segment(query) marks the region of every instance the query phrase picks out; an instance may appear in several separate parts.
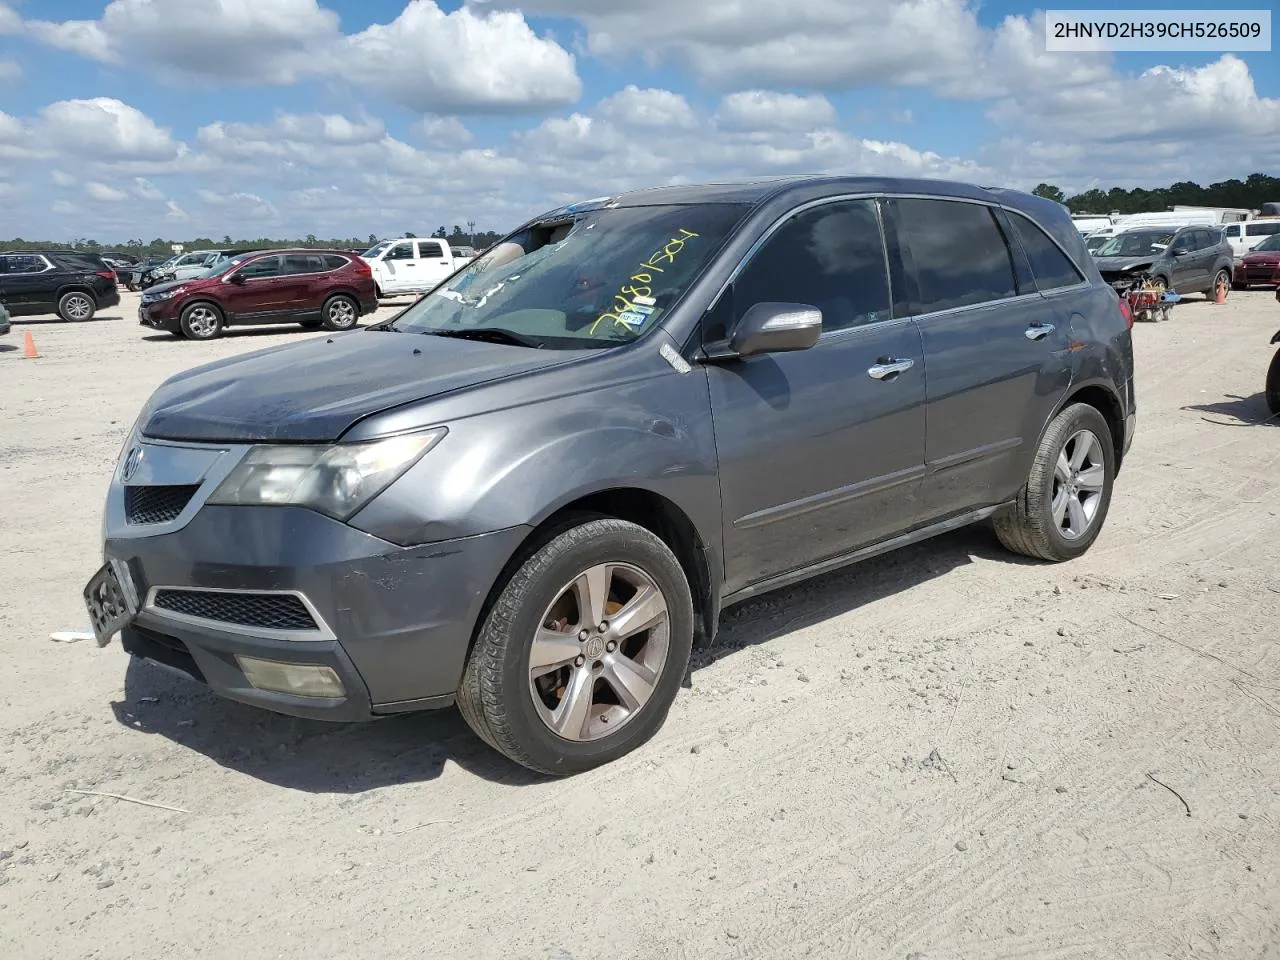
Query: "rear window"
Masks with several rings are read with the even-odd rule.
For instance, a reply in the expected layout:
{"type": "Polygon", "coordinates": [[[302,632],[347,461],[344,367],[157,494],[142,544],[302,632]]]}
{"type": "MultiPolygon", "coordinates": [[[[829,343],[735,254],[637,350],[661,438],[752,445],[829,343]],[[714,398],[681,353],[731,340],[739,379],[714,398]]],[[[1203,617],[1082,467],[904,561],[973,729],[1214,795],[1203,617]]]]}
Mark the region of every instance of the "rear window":
{"type": "Polygon", "coordinates": [[[1077,285],[1085,279],[1069,258],[1045,232],[1030,219],[1020,214],[1010,212],[1009,218],[1031,264],[1038,288],[1042,291],[1077,285]]]}
{"type": "Polygon", "coordinates": [[[1280,220],[1272,222],[1254,222],[1247,224],[1245,228],[1246,236],[1269,236],[1280,233],[1280,220]]]}

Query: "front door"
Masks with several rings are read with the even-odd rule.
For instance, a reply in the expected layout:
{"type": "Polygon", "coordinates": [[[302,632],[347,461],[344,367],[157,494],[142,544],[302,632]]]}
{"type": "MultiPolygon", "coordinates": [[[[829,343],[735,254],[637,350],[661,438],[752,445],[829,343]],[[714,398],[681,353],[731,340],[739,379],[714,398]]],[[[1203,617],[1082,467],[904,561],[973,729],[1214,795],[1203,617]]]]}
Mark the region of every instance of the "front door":
{"type": "Polygon", "coordinates": [[[1171,273],[1171,285],[1174,290],[1183,293],[1191,292],[1203,286],[1206,281],[1205,272],[1203,265],[1204,251],[1198,249],[1198,231],[1188,229],[1177,234],[1171,243],[1169,251],[1172,258],[1171,273]]]}
{"type": "Polygon", "coordinates": [[[291,307],[299,298],[300,291],[305,288],[305,278],[283,274],[282,255],[268,255],[249,261],[234,271],[235,281],[228,277],[227,284],[231,288],[226,295],[228,311],[232,318],[241,321],[269,321],[291,307]]]}
{"type": "Polygon", "coordinates": [[[903,198],[891,203],[914,288],[912,298],[921,330],[928,373],[926,460],[929,472],[923,487],[923,522],[998,503],[1012,496],[1025,479],[1028,451],[1034,447],[1062,386],[1053,380],[1066,365],[1052,362],[1066,350],[1068,321],[1027,279],[1019,289],[1010,245],[990,206],[956,200],[903,198]]]}
{"type": "Polygon", "coordinates": [[[897,533],[908,521],[923,471],[925,372],[919,332],[913,319],[893,317],[885,253],[876,202],[863,199],[831,201],[794,214],[761,246],[706,318],[709,339],[719,339],[754,303],[787,302],[813,305],[823,312],[824,332],[810,350],[717,362],[707,367],[721,483],[727,592],[842,554],[897,533]]]}
{"type": "Polygon", "coordinates": [[[16,253],[0,256],[0,300],[6,304],[11,314],[18,315],[51,312],[56,309],[56,283],[52,274],[56,272],[42,256],[16,253]]]}
{"type": "Polygon", "coordinates": [[[404,240],[395,244],[385,252],[379,266],[379,285],[384,293],[389,294],[402,293],[418,289],[419,260],[415,242],[411,240],[404,240]]]}

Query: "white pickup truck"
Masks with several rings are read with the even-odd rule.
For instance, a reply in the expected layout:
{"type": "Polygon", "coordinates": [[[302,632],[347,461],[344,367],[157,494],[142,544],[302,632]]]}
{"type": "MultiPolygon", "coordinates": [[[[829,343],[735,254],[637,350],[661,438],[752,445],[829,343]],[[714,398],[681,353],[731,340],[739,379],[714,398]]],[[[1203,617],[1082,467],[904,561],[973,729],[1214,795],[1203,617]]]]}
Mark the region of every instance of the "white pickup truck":
{"type": "Polygon", "coordinates": [[[379,298],[427,292],[473,258],[456,255],[446,240],[434,238],[405,238],[381,241],[362,254],[362,258],[372,269],[379,298]]]}

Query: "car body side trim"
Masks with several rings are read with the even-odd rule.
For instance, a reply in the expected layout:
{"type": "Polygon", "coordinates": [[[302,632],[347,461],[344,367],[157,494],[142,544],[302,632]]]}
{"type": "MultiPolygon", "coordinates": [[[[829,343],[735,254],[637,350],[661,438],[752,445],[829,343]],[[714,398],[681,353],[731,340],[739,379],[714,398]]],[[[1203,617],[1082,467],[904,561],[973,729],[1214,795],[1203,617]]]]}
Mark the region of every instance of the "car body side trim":
{"type": "Polygon", "coordinates": [[[923,477],[927,471],[923,464],[895,472],[767,508],[744,516],[732,522],[737,529],[747,529],[794,518],[810,512],[890,489],[923,477]]]}
{"type": "Polygon", "coordinates": [[[957,453],[926,463],[926,468],[930,474],[934,474],[979,460],[993,457],[1024,445],[1024,439],[1020,437],[1013,437],[957,453]]]}
{"type": "Polygon", "coordinates": [[[720,605],[723,609],[761,594],[770,592],[855,563],[956,530],[988,518],[1007,505],[1003,503],[967,512],[953,517],[847,553],[748,585],[725,597],[720,605]]]}

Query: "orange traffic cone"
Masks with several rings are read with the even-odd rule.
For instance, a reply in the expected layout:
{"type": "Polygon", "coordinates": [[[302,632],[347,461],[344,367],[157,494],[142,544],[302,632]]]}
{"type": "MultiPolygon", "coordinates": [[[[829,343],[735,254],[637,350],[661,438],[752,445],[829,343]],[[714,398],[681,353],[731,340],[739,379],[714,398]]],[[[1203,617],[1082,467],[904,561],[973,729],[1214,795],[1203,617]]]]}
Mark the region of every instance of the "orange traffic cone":
{"type": "Polygon", "coordinates": [[[25,332],[24,347],[24,358],[39,358],[40,356],[36,348],[33,337],[29,330],[25,332]]]}
{"type": "Polygon", "coordinates": [[[1219,305],[1225,304],[1226,300],[1227,290],[1226,284],[1220,281],[1217,285],[1215,291],[1215,303],[1219,305]]]}

